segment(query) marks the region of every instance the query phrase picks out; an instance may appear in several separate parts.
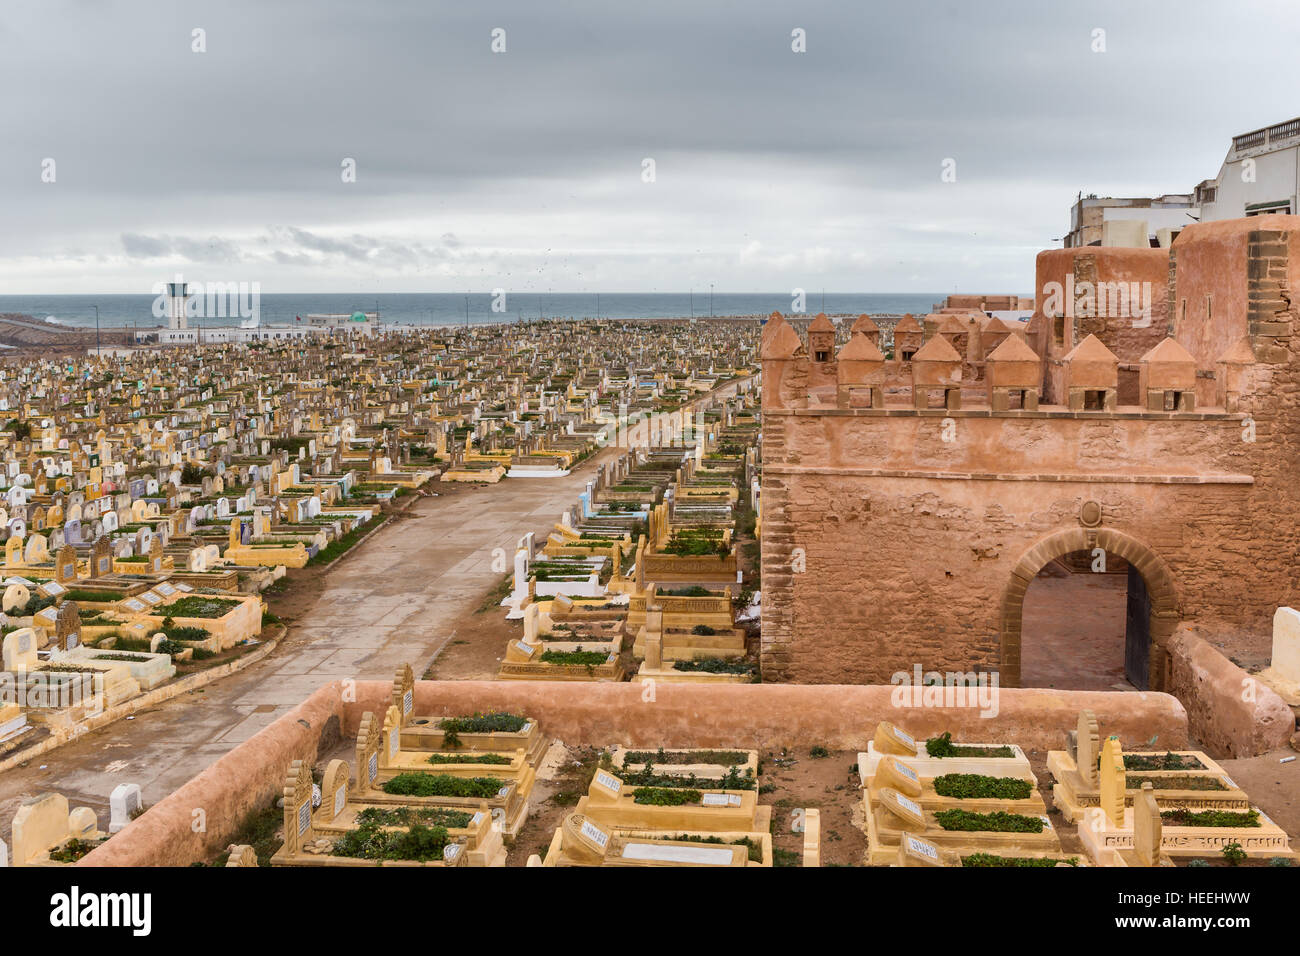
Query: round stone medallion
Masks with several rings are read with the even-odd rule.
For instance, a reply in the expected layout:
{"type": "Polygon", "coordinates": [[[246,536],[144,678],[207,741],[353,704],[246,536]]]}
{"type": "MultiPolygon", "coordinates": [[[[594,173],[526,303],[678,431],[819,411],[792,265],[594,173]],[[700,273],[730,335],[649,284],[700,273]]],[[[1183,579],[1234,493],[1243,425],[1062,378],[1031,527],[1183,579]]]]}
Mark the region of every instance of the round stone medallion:
{"type": "Polygon", "coordinates": [[[1081,505],[1080,516],[1080,521],[1086,527],[1096,527],[1101,523],[1103,515],[1102,507],[1100,503],[1094,500],[1090,500],[1081,505]]]}

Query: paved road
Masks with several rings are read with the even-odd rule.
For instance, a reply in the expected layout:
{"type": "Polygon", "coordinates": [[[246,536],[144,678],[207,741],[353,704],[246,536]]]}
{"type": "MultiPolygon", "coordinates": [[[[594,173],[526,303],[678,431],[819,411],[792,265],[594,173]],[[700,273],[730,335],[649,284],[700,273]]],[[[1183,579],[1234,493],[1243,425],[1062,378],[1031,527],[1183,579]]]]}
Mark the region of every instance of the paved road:
{"type": "Polygon", "coordinates": [[[147,807],[171,793],[220,757],[287,712],[323,684],[339,678],[390,679],[401,664],[410,661],[418,677],[503,572],[493,570],[493,549],[504,548],[509,568],[518,538],[533,530],[540,540],[591,479],[597,465],[618,456],[620,449],[607,449],[562,479],[508,479],[502,485],[477,488],[446,498],[419,499],[406,513],[357,546],[321,579],[323,590],[315,604],[294,623],[274,654],[243,671],[114,724],[0,775],[0,833],[5,839],[20,800],[50,789],[63,793],[73,806],[86,805],[100,811],[101,826],[107,826],[108,793],[121,782],[139,783],[147,807]]]}

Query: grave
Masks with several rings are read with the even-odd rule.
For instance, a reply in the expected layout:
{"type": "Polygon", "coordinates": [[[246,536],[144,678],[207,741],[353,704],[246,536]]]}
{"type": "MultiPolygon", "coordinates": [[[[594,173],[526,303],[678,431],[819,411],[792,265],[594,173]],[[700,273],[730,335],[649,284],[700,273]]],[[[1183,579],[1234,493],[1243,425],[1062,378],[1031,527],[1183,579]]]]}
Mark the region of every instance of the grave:
{"type": "MultiPolygon", "coordinates": [[[[1127,773],[1124,803],[1129,807],[1148,781],[1152,785],[1154,798],[1162,809],[1249,811],[1249,798],[1213,758],[1200,751],[1154,751],[1123,754],[1127,773]]],[[[1049,751],[1047,765],[1054,778],[1053,802],[1069,822],[1080,823],[1092,808],[1100,806],[1101,783],[1099,767],[1101,740],[1095,715],[1086,709],[1080,713],[1077,729],[1071,737],[1069,751],[1049,751]]]]}

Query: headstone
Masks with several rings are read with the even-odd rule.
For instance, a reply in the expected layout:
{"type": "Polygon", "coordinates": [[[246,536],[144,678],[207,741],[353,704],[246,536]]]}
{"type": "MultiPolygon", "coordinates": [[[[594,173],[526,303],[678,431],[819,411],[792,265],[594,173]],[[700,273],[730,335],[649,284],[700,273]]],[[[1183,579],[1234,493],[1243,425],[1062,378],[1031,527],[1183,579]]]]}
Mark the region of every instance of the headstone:
{"type": "Polygon", "coordinates": [[[1134,800],[1134,852],[1140,866],[1151,867],[1160,865],[1161,859],[1162,823],[1161,811],[1154,796],[1153,787],[1151,781],[1146,781],[1134,800]]]}
{"type": "Polygon", "coordinates": [[[4,671],[23,672],[36,668],[38,662],[36,632],[31,628],[22,628],[11,632],[3,637],[1,654],[4,671]]]}
{"type": "Polygon", "coordinates": [[[1099,787],[1099,771],[1098,762],[1100,755],[1100,740],[1097,720],[1094,713],[1088,709],[1080,712],[1076,734],[1076,767],[1088,789],[1099,787]]]}
{"type": "Polygon", "coordinates": [[[1273,625],[1272,653],[1271,666],[1273,673],[1284,682],[1300,684],[1300,612],[1288,607],[1281,607],[1275,613],[1273,625]]]}
{"type": "Polygon", "coordinates": [[[879,753],[908,757],[917,756],[918,752],[917,742],[914,737],[887,721],[882,721],[877,724],[873,740],[874,750],[879,753]]]}
{"type": "Polygon", "coordinates": [[[75,549],[70,545],[65,545],[56,552],[55,567],[55,580],[64,585],[77,579],[77,566],[75,549]]]}
{"type": "Polygon", "coordinates": [[[1113,827],[1118,828],[1123,827],[1126,789],[1126,777],[1121,746],[1117,736],[1108,737],[1102,747],[1100,765],[1100,808],[1113,827]]]}
{"type": "Polygon", "coordinates": [[[109,833],[116,833],[125,827],[131,822],[134,814],[143,808],[141,789],[138,784],[130,783],[123,783],[114,788],[110,795],[110,818],[109,833]]]}
{"type": "Polygon", "coordinates": [[[58,649],[65,652],[75,649],[80,643],[81,624],[76,602],[65,600],[58,610],[55,622],[55,643],[58,649]]]}
{"type": "Polygon", "coordinates": [[[20,583],[12,583],[5,588],[0,608],[6,614],[23,609],[30,600],[30,591],[26,586],[20,583]]]}

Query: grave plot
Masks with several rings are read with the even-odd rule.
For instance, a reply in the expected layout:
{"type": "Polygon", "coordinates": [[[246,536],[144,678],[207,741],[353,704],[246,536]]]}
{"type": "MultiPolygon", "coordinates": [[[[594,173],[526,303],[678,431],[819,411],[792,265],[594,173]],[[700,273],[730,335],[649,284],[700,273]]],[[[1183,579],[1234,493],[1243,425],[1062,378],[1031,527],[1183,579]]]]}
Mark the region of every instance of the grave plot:
{"type": "Polygon", "coordinates": [[[605,770],[597,771],[587,795],[580,799],[577,810],[596,822],[616,827],[678,832],[737,833],[765,832],[770,822],[771,807],[758,804],[756,781],[739,772],[712,779],[706,779],[661,772],[654,766],[649,772],[628,773],[628,779],[645,783],[625,783],[621,775],[605,770]]]}
{"type": "Polygon", "coordinates": [[[55,728],[65,728],[85,717],[138,695],[142,689],[134,677],[129,662],[96,659],[76,653],[81,649],[80,622],[75,603],[66,603],[60,610],[55,624],[53,640],[47,651],[38,651],[38,634],[34,628],[20,628],[3,637],[3,681],[13,692],[12,700],[23,702],[27,716],[32,722],[55,728]]]}
{"type": "MultiPolygon", "coordinates": [[[[59,866],[73,864],[109,837],[99,829],[96,815],[90,807],[79,807],[69,811],[68,798],[52,791],[24,801],[13,818],[11,830],[12,846],[8,852],[10,866],[59,866]]],[[[5,846],[0,840],[0,866],[4,866],[5,846]]]]}
{"type": "Polygon", "coordinates": [[[1001,745],[953,745],[948,734],[926,742],[925,754],[914,738],[887,722],[880,722],[868,752],[859,755],[871,865],[909,864],[915,852],[926,858],[923,846],[938,850],[938,862],[917,865],[1017,865],[1021,859],[1064,860],[1058,836],[1052,827],[1027,760],[1019,749],[1001,745]]]}
{"type": "Polygon", "coordinates": [[[1111,736],[1103,742],[1100,752],[1099,775],[1099,807],[1087,808],[1077,830],[1088,856],[1101,866],[1135,865],[1121,861],[1122,851],[1140,850],[1148,857],[1156,846],[1160,855],[1175,858],[1213,857],[1227,850],[1239,852],[1243,858],[1295,860],[1286,832],[1255,806],[1244,810],[1169,808],[1159,805],[1153,783],[1145,780],[1135,800],[1130,800],[1125,757],[1117,737],[1111,736]],[[1151,818],[1157,812],[1159,825],[1155,837],[1150,836],[1157,821],[1151,818]]]}
{"type": "Polygon", "coordinates": [[[667,504],[661,504],[650,512],[646,540],[638,545],[639,579],[663,583],[708,584],[723,585],[736,582],[736,554],[731,544],[730,507],[721,519],[727,526],[720,527],[710,524],[674,524],[674,513],[667,504]]]}
{"type": "MultiPolygon", "coordinates": [[[[604,639],[585,644],[580,640],[566,641],[554,640],[557,633],[554,623],[543,633],[543,616],[539,603],[530,603],[524,609],[524,635],[522,639],[510,641],[498,673],[499,679],[528,679],[578,681],[620,681],[624,674],[619,655],[623,642],[621,623],[616,621],[600,622],[583,625],[583,630],[592,631],[604,639]]],[[[576,632],[569,630],[568,635],[577,637],[576,632]]]]}
{"type": "MultiPolygon", "coordinates": [[[[745,648],[745,633],[742,629],[730,628],[721,633],[710,625],[697,625],[689,630],[685,628],[664,629],[665,614],[660,604],[651,604],[645,614],[645,622],[638,633],[639,646],[644,658],[636,675],[637,681],[692,682],[751,682],[755,675],[753,664],[743,659],[745,648]],[[669,641],[678,660],[667,660],[669,641]],[[703,648],[694,642],[707,643],[703,648]]],[[[729,596],[725,602],[730,606],[729,596]]]]}
{"type": "Polygon", "coordinates": [[[859,771],[864,780],[875,774],[877,764],[885,755],[901,756],[924,777],[933,778],[948,773],[968,773],[994,776],[1033,777],[1028,758],[1019,746],[1012,744],[988,743],[953,743],[948,733],[920,743],[905,731],[887,722],[880,722],[866,753],[859,753],[859,771]]]}
{"type": "Polygon", "coordinates": [[[450,827],[440,822],[411,822],[406,825],[390,825],[388,817],[370,817],[349,827],[340,823],[336,800],[342,798],[342,813],[347,811],[347,767],[343,761],[332,761],[327,774],[329,788],[322,791],[320,810],[313,810],[316,797],[310,766],[304,761],[294,760],[289,769],[284,790],[284,844],[271,858],[272,866],[409,866],[444,867],[469,865],[469,836],[461,831],[471,828],[475,837],[491,827],[482,812],[473,827],[450,827]],[[328,808],[324,796],[330,796],[328,808]]]}
{"type": "Polygon", "coordinates": [[[545,866],[594,865],[669,865],[666,861],[679,860],[685,865],[729,865],[772,866],[771,807],[757,804],[756,752],[700,749],[643,752],[618,748],[610,762],[596,771],[587,793],[553,835],[545,860],[545,866]],[[609,852],[594,857],[575,841],[574,820],[603,847],[602,834],[611,839],[609,852]],[[621,852],[624,845],[655,844],[669,848],[661,850],[639,848],[621,852]],[[704,848],[719,851],[711,853],[695,852],[704,848]]]}
{"type": "Polygon", "coordinates": [[[511,755],[490,751],[459,753],[403,752],[401,748],[402,729],[398,707],[390,706],[382,722],[371,712],[364,713],[357,739],[357,800],[384,806],[398,805],[440,807],[487,811],[507,842],[511,843],[528,816],[530,798],[537,772],[528,762],[526,748],[517,749],[511,755]],[[459,763],[430,763],[430,756],[461,758],[459,763]],[[486,762],[504,758],[507,763],[486,762]]]}
{"type": "Polygon", "coordinates": [[[414,714],[414,675],[409,663],[398,669],[393,682],[392,706],[397,708],[400,731],[399,743],[402,751],[475,754],[482,753],[513,754],[522,750],[527,764],[535,770],[540,765],[550,741],[541,733],[537,720],[525,716],[502,712],[479,713],[446,717],[418,716],[414,714]]]}
{"type": "Polygon", "coordinates": [[[577,813],[567,815],[557,829],[543,861],[535,856],[529,859],[529,866],[556,867],[589,866],[714,867],[740,867],[770,864],[770,836],[766,863],[754,860],[750,838],[730,838],[713,835],[703,836],[684,834],[676,838],[649,833],[636,834],[613,831],[577,813]]]}
{"type": "MultiPolygon", "coordinates": [[[[1160,752],[1133,752],[1123,754],[1126,776],[1124,803],[1129,806],[1146,783],[1151,783],[1154,797],[1162,809],[1213,810],[1244,812],[1250,809],[1248,796],[1214,760],[1200,751],[1160,752]]],[[[1053,802],[1069,822],[1080,823],[1091,810],[1101,807],[1100,781],[1101,740],[1095,715],[1088,710],[1080,713],[1077,730],[1071,734],[1068,751],[1049,751],[1047,765],[1054,778],[1053,802]]]]}

